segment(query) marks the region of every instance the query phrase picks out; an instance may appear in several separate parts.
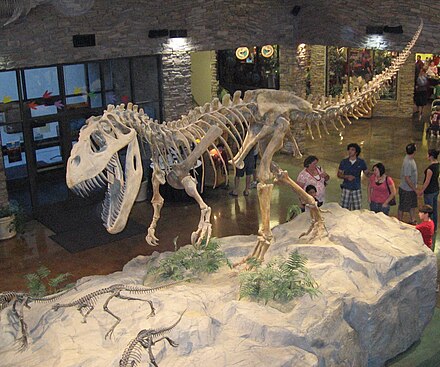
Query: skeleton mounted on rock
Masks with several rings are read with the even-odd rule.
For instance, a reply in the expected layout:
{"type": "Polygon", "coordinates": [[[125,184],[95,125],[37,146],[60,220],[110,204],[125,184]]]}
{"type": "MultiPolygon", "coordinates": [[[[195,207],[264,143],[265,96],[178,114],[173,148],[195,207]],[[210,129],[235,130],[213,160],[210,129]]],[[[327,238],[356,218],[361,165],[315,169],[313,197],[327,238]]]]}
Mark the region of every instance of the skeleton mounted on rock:
{"type": "MultiPolygon", "coordinates": [[[[211,233],[210,215],[211,210],[197,191],[196,180],[189,175],[198,159],[203,159],[203,155],[219,141],[224,145],[234,167],[241,168],[245,157],[257,143],[261,159],[257,174],[259,182],[257,187],[261,217],[257,246],[249,257],[262,260],[273,239],[270,224],[270,199],[274,181],[290,186],[311,209],[311,226],[305,234],[312,238],[322,236],[325,232],[324,222],[313,198],[309,195],[272,161],[273,155],[282,147],[285,138],[292,140],[296,155],[300,154],[290,128],[291,124],[305,122],[312,137],[312,125],[316,128],[321,138],[320,125],[327,132],[327,123],[332,123],[337,131],[336,122],[345,128],[344,121],[350,123],[350,118],[357,119],[369,113],[375,104],[380,93],[391,81],[407,59],[422,30],[423,21],[416,34],[391,65],[360,89],[336,98],[330,97],[307,101],[287,91],[269,90],[257,90],[247,91],[241,100],[239,91],[235,93],[232,100],[228,94],[221,102],[215,98],[210,104],[197,108],[177,121],[159,123],[151,119],[134,105],[109,106],[102,116],[89,118],[81,131],[78,143],[73,148],[67,166],[67,183],[69,188],[81,195],[86,195],[95,188],[107,185],[107,193],[102,214],[104,224],[110,233],[117,233],[124,228],[141,183],[142,173],[141,161],[137,137],[149,144],[152,152],[153,172],[152,177],[153,197],[151,201],[154,209],[153,217],[145,240],[152,246],[158,245],[155,230],[164,201],[159,192],[159,186],[167,181],[174,188],[183,189],[199,203],[201,214],[198,227],[191,237],[192,244],[198,247],[203,239],[209,240],[211,233]],[[126,146],[127,150],[124,173],[117,153],[126,146]],[[238,146],[238,151],[234,156],[225,135],[238,146]]],[[[222,163],[227,177],[226,162],[222,163]]],[[[202,188],[204,172],[202,172],[202,188]]]]}

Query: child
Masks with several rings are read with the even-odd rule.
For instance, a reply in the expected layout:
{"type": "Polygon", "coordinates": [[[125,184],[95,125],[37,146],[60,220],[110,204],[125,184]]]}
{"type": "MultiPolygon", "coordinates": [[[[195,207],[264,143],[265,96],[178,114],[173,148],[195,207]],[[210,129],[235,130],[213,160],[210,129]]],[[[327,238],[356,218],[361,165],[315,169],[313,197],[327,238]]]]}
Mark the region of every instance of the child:
{"type": "Polygon", "coordinates": [[[416,229],[420,231],[425,245],[432,249],[432,241],[434,233],[434,223],[430,218],[434,209],[429,205],[423,205],[419,210],[419,217],[421,220],[420,224],[416,225],[416,229]]]}
{"type": "Polygon", "coordinates": [[[431,113],[430,123],[430,127],[429,128],[431,137],[435,136],[440,137],[439,131],[440,129],[440,106],[436,106],[431,113]]]}
{"type": "MultiPolygon", "coordinates": [[[[317,203],[318,208],[319,207],[322,206],[323,202],[318,201],[317,197],[317,190],[315,186],[313,185],[307,185],[305,189],[306,193],[307,193],[313,197],[317,203]]],[[[304,212],[306,208],[305,204],[303,203],[301,203],[301,211],[304,212]]]]}

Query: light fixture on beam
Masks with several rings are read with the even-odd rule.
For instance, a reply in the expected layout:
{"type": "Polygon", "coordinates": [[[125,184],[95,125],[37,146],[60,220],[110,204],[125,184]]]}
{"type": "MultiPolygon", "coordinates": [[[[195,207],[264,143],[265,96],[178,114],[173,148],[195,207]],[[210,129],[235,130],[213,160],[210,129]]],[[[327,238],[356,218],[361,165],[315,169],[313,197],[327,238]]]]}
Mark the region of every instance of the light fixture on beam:
{"type": "Polygon", "coordinates": [[[379,35],[383,34],[384,30],[384,27],[382,26],[367,26],[366,29],[366,34],[371,35],[379,35]]]}
{"type": "Polygon", "coordinates": [[[383,28],[383,32],[386,33],[401,34],[403,33],[403,29],[402,25],[398,25],[400,26],[386,26],[383,28]]]}
{"type": "Polygon", "coordinates": [[[170,30],[169,33],[169,37],[172,38],[186,38],[188,35],[188,33],[186,29],[180,29],[178,30],[170,30]]]}
{"type": "Polygon", "coordinates": [[[150,30],[148,34],[148,37],[151,38],[155,38],[168,37],[169,33],[168,29],[158,29],[156,30],[150,30]]]}

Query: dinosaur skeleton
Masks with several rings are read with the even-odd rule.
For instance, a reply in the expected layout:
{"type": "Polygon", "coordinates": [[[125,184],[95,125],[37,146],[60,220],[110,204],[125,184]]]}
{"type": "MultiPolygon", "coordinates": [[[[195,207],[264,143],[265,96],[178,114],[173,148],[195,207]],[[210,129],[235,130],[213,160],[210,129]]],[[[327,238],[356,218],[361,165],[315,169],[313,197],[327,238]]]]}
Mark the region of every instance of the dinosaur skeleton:
{"type": "Polygon", "coordinates": [[[83,317],[83,323],[87,322],[87,316],[93,311],[98,298],[102,295],[107,294],[111,294],[106,300],[102,309],[116,319],[115,323],[105,335],[105,339],[111,337],[117,325],[121,322],[121,318],[112,312],[108,307],[110,301],[115,297],[124,300],[136,300],[150,303],[151,312],[148,317],[155,315],[155,309],[152,302],[150,300],[146,300],[139,298],[131,297],[121,294],[121,292],[125,292],[137,294],[148,294],[172,286],[181,282],[174,282],[161,286],[150,288],[139,285],[133,285],[115,284],[108,287],[102,288],[87,294],[71,302],[64,304],[60,304],[58,303],[52,306],[52,309],[56,311],[61,308],[76,307],[83,317]]]}
{"type": "Polygon", "coordinates": [[[163,335],[169,332],[176,327],[176,325],[180,322],[185,311],[184,311],[176,322],[169,327],[157,329],[144,329],[140,331],[134,339],[130,341],[130,342],[124,351],[119,363],[119,367],[135,367],[140,364],[142,356],[142,348],[148,350],[150,361],[155,367],[158,367],[152,352],[152,347],[158,342],[165,339],[172,347],[176,347],[179,345],[168,337],[163,335]]]}
{"type": "Polygon", "coordinates": [[[28,328],[26,323],[24,320],[24,308],[31,309],[30,303],[49,303],[54,302],[71,290],[76,288],[74,287],[48,296],[40,297],[35,297],[23,292],[9,291],[0,293],[0,312],[12,304],[12,313],[18,320],[20,325],[21,337],[17,341],[20,345],[19,350],[22,351],[26,349],[28,345],[28,328]]]}
{"type": "MultiPolygon", "coordinates": [[[[261,216],[261,221],[257,245],[250,256],[262,260],[273,239],[270,227],[270,199],[274,181],[292,187],[303,202],[311,207],[311,226],[304,234],[312,239],[323,235],[325,231],[323,219],[314,199],[309,195],[272,161],[273,155],[283,146],[284,138],[292,140],[296,155],[301,155],[289,125],[304,122],[313,138],[312,126],[321,135],[321,126],[328,135],[327,123],[331,123],[337,131],[337,122],[344,129],[344,122],[351,123],[350,118],[357,119],[368,114],[376,103],[380,92],[390,83],[407,59],[422,30],[422,21],[417,32],[405,48],[382,73],[377,75],[360,89],[336,98],[311,98],[307,101],[287,91],[269,90],[257,90],[247,91],[242,100],[238,91],[232,98],[227,94],[222,101],[215,99],[210,103],[195,109],[178,120],[161,124],[151,119],[130,102],[125,110],[124,104],[116,107],[109,105],[103,116],[90,118],[81,130],[78,143],[74,146],[67,164],[66,180],[69,188],[81,195],[87,195],[92,191],[107,184],[107,192],[102,214],[105,226],[110,233],[116,233],[123,229],[139,189],[142,173],[137,136],[150,144],[153,164],[152,182],[153,192],[153,216],[146,238],[147,243],[154,246],[159,245],[155,230],[164,201],[159,192],[159,186],[167,181],[172,187],[185,190],[199,205],[201,212],[198,228],[191,234],[192,245],[198,246],[204,238],[208,241],[211,235],[210,208],[202,199],[196,188],[196,180],[188,174],[199,158],[203,160],[203,154],[218,141],[223,143],[234,167],[242,168],[244,159],[254,145],[258,144],[261,160],[257,175],[259,182],[257,186],[261,216]],[[117,153],[126,146],[127,150],[124,173],[117,153]],[[226,139],[232,140],[237,149],[235,156],[226,139]]],[[[227,177],[226,165],[222,159],[224,169],[227,177]]],[[[204,171],[201,176],[203,188],[204,171]]]]}

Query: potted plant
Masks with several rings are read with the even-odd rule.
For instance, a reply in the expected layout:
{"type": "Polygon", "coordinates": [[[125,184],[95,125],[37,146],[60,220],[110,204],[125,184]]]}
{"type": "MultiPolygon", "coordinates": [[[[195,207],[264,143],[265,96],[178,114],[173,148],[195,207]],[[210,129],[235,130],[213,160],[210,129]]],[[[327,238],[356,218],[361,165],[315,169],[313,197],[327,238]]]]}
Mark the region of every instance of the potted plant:
{"type": "Polygon", "coordinates": [[[0,240],[8,239],[14,237],[18,231],[18,233],[22,233],[24,228],[24,214],[20,207],[16,204],[10,203],[0,207],[0,240]]]}

